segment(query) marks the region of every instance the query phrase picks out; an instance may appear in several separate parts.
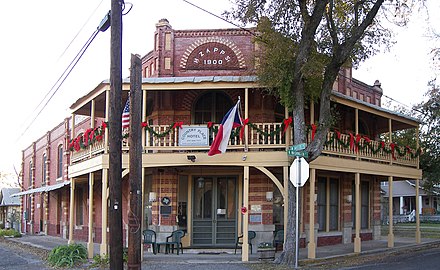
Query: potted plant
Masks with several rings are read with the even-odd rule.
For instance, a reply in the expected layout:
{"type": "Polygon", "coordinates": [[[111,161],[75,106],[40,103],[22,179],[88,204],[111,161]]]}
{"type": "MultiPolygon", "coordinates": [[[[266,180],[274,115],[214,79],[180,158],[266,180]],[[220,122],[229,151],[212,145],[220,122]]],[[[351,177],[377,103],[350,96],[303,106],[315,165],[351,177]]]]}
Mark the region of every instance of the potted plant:
{"type": "Polygon", "coordinates": [[[275,248],[271,242],[263,242],[259,244],[258,247],[257,251],[259,255],[259,259],[262,260],[271,260],[275,259],[275,248]]]}

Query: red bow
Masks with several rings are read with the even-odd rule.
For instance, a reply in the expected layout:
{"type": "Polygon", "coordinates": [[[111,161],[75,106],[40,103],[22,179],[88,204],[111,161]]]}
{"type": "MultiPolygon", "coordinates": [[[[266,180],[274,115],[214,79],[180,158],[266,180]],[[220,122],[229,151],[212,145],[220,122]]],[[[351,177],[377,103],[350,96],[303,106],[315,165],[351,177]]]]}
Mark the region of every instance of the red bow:
{"type": "Polygon", "coordinates": [[[350,150],[353,150],[354,148],[354,136],[351,132],[349,135],[350,135],[350,150]]]}
{"type": "Polygon", "coordinates": [[[335,131],[336,133],[337,139],[339,140],[341,136],[341,133],[339,131],[335,131]]]}
{"type": "Polygon", "coordinates": [[[102,126],[103,129],[107,128],[107,126],[106,122],[102,122],[101,126],[102,126]]]}
{"type": "Polygon", "coordinates": [[[172,128],[172,129],[177,128],[177,127],[182,128],[183,122],[175,122],[172,128]]]}
{"type": "Polygon", "coordinates": [[[364,140],[368,143],[370,143],[370,141],[371,141],[369,137],[365,136],[363,136],[364,140]]]}
{"type": "Polygon", "coordinates": [[[316,133],[317,127],[315,124],[313,124],[311,125],[312,133],[311,137],[312,135],[312,140],[313,142],[316,133]]]}
{"type": "Polygon", "coordinates": [[[283,124],[284,122],[283,136],[289,126],[291,125],[292,121],[292,117],[288,117],[290,118],[284,119],[283,124]]]}
{"type": "Polygon", "coordinates": [[[357,152],[358,151],[359,143],[361,139],[361,135],[357,134],[356,137],[355,151],[357,152]]]}
{"type": "Polygon", "coordinates": [[[249,123],[249,119],[242,119],[242,126],[239,128],[241,128],[240,131],[240,140],[243,141],[244,133],[245,129],[244,127],[249,123]]]}
{"type": "Polygon", "coordinates": [[[393,143],[390,144],[390,145],[392,156],[393,159],[396,160],[395,153],[395,146],[397,146],[393,143]]]}
{"type": "Polygon", "coordinates": [[[146,122],[142,122],[141,124],[142,128],[144,128],[148,126],[148,123],[146,122]]]}
{"type": "Polygon", "coordinates": [[[214,123],[210,121],[207,123],[207,127],[209,128],[213,128],[212,127],[214,123]]]}

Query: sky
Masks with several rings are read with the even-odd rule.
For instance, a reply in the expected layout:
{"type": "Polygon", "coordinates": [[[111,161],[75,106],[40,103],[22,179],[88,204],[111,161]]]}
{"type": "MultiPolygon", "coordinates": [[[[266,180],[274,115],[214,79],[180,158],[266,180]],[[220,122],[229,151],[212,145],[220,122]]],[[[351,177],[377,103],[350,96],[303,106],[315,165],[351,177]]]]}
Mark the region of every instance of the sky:
{"type": "MultiPolygon", "coordinates": [[[[17,0],[10,3],[0,18],[0,35],[3,39],[0,43],[0,124],[0,172],[9,172],[20,171],[22,151],[70,115],[69,107],[78,99],[90,91],[102,81],[110,78],[110,30],[98,34],[71,73],[41,113],[41,109],[47,100],[46,95],[51,95],[58,86],[56,82],[95,30],[110,7],[111,0],[47,0],[42,2],[31,0],[17,0]]],[[[422,101],[427,83],[432,77],[434,73],[431,68],[429,52],[432,48],[432,41],[426,37],[426,22],[422,19],[417,18],[410,26],[398,32],[397,43],[390,52],[383,52],[361,64],[359,70],[353,71],[353,77],[371,85],[377,80],[381,81],[384,94],[409,106],[422,101]]],[[[167,18],[174,29],[234,28],[234,26],[202,11],[181,0],[163,0],[159,1],[130,0],[134,7],[123,18],[123,77],[129,77],[130,54],[138,54],[142,56],[152,50],[155,25],[161,18],[167,18]]],[[[192,0],[191,2],[215,14],[219,15],[231,6],[229,0],[192,0]]],[[[432,14],[440,14],[440,1],[429,0],[432,4],[432,14]]],[[[440,23],[436,30],[440,32],[440,23]]],[[[130,6],[127,1],[127,11],[130,6]]]]}

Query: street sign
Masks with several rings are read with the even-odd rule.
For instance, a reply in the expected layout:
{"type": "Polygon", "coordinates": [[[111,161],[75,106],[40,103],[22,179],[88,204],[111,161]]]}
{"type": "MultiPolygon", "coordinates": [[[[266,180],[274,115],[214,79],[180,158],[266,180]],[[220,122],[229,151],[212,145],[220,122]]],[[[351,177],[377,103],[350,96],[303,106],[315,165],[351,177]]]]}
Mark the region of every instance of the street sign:
{"type": "Polygon", "coordinates": [[[301,151],[287,150],[287,152],[288,156],[301,157],[308,158],[308,152],[306,151],[301,151]]]}
{"type": "Polygon", "coordinates": [[[304,150],[306,147],[306,143],[304,143],[295,145],[289,147],[289,150],[297,151],[304,150]]]}
{"type": "Polygon", "coordinates": [[[305,159],[301,157],[300,158],[296,158],[290,167],[290,176],[289,178],[292,183],[295,187],[302,187],[307,181],[309,177],[309,165],[305,159]]]}

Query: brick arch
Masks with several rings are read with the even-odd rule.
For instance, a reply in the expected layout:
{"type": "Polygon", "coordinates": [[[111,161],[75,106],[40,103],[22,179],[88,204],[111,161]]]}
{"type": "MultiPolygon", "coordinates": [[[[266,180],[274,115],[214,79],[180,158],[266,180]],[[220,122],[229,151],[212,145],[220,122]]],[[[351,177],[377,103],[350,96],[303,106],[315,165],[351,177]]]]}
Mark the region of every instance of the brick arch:
{"type": "Polygon", "coordinates": [[[243,55],[241,51],[232,41],[219,37],[205,37],[207,38],[202,38],[197,40],[190,45],[186,50],[183,55],[180,62],[180,68],[184,69],[188,68],[187,67],[189,57],[193,54],[196,49],[203,45],[210,43],[218,43],[222,44],[226,46],[233,52],[235,57],[236,57],[238,63],[237,64],[239,69],[243,69],[246,68],[245,60],[243,55]]]}

